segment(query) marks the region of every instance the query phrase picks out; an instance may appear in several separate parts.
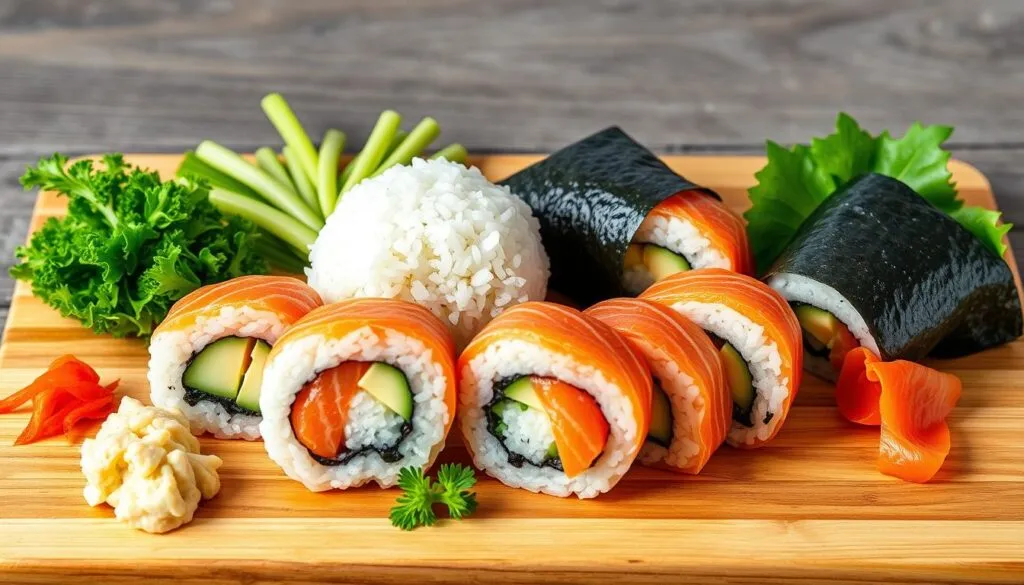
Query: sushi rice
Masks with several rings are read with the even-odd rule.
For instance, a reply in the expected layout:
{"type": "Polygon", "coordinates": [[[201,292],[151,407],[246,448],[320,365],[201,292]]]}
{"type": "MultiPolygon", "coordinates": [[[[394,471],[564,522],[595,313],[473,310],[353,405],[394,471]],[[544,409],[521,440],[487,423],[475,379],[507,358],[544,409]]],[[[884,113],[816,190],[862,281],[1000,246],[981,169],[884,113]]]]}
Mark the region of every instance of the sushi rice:
{"type": "MultiPolygon", "coordinates": [[[[313,491],[357,487],[372,480],[383,488],[396,484],[399,470],[406,466],[429,466],[443,447],[446,425],[453,416],[445,403],[446,376],[423,342],[394,331],[366,326],[355,330],[339,339],[329,339],[321,335],[309,335],[288,343],[273,354],[265,369],[260,403],[263,419],[260,428],[268,454],[287,474],[313,491]],[[347,361],[385,362],[401,370],[409,383],[414,402],[411,432],[397,446],[402,459],[390,463],[383,460],[378,452],[373,451],[358,455],[344,464],[326,466],[315,460],[295,436],[290,417],[292,406],[299,391],[318,374],[347,361]]],[[[345,432],[347,447],[392,445],[400,436],[401,420],[373,398],[361,393],[353,399],[345,432]]]]}
{"type": "MultiPolygon", "coordinates": [[[[859,343],[876,355],[880,354],[879,347],[863,317],[844,296],[832,287],[802,275],[786,273],[773,275],[766,283],[777,291],[789,302],[799,302],[822,309],[830,313],[846,326],[859,343]]],[[[827,380],[835,380],[837,373],[827,358],[821,358],[805,353],[805,369],[827,380]]]]}
{"type": "MultiPolygon", "coordinates": [[[[460,408],[461,426],[477,467],[510,486],[562,497],[574,494],[581,498],[591,498],[607,491],[626,473],[632,462],[631,450],[639,432],[631,404],[617,386],[607,381],[602,372],[593,366],[580,363],[569,356],[550,352],[534,344],[520,340],[503,340],[493,344],[465,365],[461,373],[460,408]],[[532,465],[513,466],[501,442],[488,429],[486,407],[493,399],[495,382],[522,374],[556,378],[589,393],[597,402],[610,426],[610,432],[603,452],[588,470],[572,478],[557,469],[532,465]]],[[[509,425],[507,436],[519,431],[518,438],[506,439],[511,447],[532,461],[542,459],[544,451],[553,439],[548,426],[529,418],[516,425],[509,425]]]]}
{"type": "Polygon", "coordinates": [[[259,428],[260,416],[240,413],[229,413],[220,403],[204,400],[192,405],[185,401],[185,389],[181,380],[190,359],[210,344],[222,338],[233,336],[261,339],[272,345],[287,327],[274,312],[256,310],[248,306],[235,307],[225,306],[213,317],[199,319],[192,329],[159,332],[151,339],[148,378],[153,404],[160,407],[178,409],[188,418],[193,434],[211,433],[218,438],[256,440],[260,438],[259,428]]]}
{"type": "Polygon", "coordinates": [[[527,205],[509,192],[509,188],[492,185],[477,169],[446,161],[414,159],[410,166],[395,166],[378,177],[364,181],[343,196],[310,251],[309,283],[328,303],[355,297],[397,298],[423,305],[449,326],[458,347],[463,347],[484,324],[515,303],[545,299],[550,263],[540,240],[539,223],[527,205]]]}
{"type": "Polygon", "coordinates": [[[648,358],[648,363],[654,377],[658,379],[663,388],[683,388],[682,392],[665,392],[670,402],[673,415],[672,441],[669,449],[650,440],[645,442],[638,459],[645,465],[653,465],[663,462],[672,467],[682,468],[687,466],[692,458],[699,454],[700,448],[695,440],[705,416],[705,405],[699,389],[692,378],[681,371],[675,361],[668,356],[662,356],[657,359],[648,358]]]}
{"type": "Polygon", "coordinates": [[[769,412],[778,413],[783,411],[786,400],[789,396],[789,380],[781,371],[782,360],[777,344],[766,336],[763,327],[731,308],[711,303],[688,301],[674,304],[672,308],[687,317],[706,330],[729,342],[741,355],[750,371],[755,392],[751,418],[758,423],[753,428],[734,424],[729,432],[729,442],[734,445],[753,445],[756,441],[767,441],[786,417],[775,414],[767,423],[762,423],[769,412]]]}
{"type": "MultiPolygon", "coordinates": [[[[653,244],[667,249],[683,256],[693,269],[713,267],[728,269],[735,269],[729,259],[719,250],[687,219],[651,214],[643,222],[633,238],[633,244],[653,244]]],[[[635,294],[639,294],[655,282],[654,278],[644,265],[637,265],[626,269],[623,276],[626,289],[635,294]]]]}

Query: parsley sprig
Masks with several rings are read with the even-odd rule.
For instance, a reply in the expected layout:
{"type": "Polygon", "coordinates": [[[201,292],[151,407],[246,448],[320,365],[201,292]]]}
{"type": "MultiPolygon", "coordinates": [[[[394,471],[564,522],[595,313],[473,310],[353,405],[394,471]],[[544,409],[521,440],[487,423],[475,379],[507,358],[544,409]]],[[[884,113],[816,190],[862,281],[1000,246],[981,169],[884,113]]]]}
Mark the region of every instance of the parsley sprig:
{"type": "Polygon", "coordinates": [[[440,467],[436,481],[425,475],[421,468],[407,467],[400,470],[398,484],[403,491],[389,517],[393,525],[404,530],[412,530],[420,526],[433,526],[438,519],[434,509],[435,504],[445,505],[451,518],[459,520],[472,514],[477,508],[476,494],[469,491],[477,482],[472,468],[456,464],[445,464],[440,467]]]}

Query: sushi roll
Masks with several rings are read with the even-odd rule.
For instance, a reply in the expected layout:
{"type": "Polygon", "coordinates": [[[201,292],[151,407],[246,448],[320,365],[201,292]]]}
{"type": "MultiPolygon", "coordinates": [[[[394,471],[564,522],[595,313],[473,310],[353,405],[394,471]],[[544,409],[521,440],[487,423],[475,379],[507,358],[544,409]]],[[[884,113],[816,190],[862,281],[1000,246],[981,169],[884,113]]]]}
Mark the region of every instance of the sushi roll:
{"type": "Polygon", "coordinates": [[[651,394],[651,375],[642,360],[609,326],[574,309],[553,303],[532,302],[512,307],[486,326],[459,357],[460,387],[460,422],[465,441],[477,467],[508,485],[562,497],[592,498],[611,489],[630,467],[648,434],[651,394]]]}
{"type": "Polygon", "coordinates": [[[429,467],[443,447],[456,412],[455,345],[447,326],[427,309],[413,303],[391,299],[362,298],[343,301],[314,310],[288,330],[271,351],[265,368],[260,402],[263,418],[260,428],[268,454],[289,476],[314,491],[354,487],[373,481],[382,487],[395,485],[401,467],[429,467]]]}
{"type": "Polygon", "coordinates": [[[795,314],[783,297],[763,283],[751,277],[719,269],[701,269],[677,274],[658,282],[642,294],[640,298],[666,305],[701,326],[719,349],[733,401],[731,426],[726,440],[733,446],[748,448],[759,447],[773,438],[782,426],[801,382],[803,351],[800,327],[795,314]]]}
{"type": "Polygon", "coordinates": [[[822,203],[806,221],[764,279],[792,304],[802,326],[807,370],[825,379],[835,380],[848,352],[861,345],[885,361],[900,359],[918,361],[929,355],[959,356],[1016,339],[1022,332],[1022,310],[1013,275],[1006,262],[987,249],[974,235],[900,181],[875,173],[853,181],[822,203]]]}
{"type": "Polygon", "coordinates": [[[590,307],[584,313],[609,325],[624,337],[646,360],[653,378],[650,428],[639,459],[643,464],[694,474],[699,473],[711,456],[724,441],[731,422],[732,402],[718,350],[699,326],[668,307],[640,299],[612,299],[590,307]]]}
{"type": "Polygon", "coordinates": [[[678,175],[649,151],[617,127],[610,127],[569,146],[501,182],[530,206],[540,222],[540,232],[551,259],[551,286],[584,307],[604,299],[638,294],[651,283],[673,273],[696,268],[717,267],[749,274],[754,265],[743,221],[720,201],[719,195],[678,175]]]}
{"type": "Polygon", "coordinates": [[[624,258],[624,283],[629,294],[639,294],[655,282],[675,273],[695,268],[716,267],[746,274],[753,272],[753,261],[743,220],[714,196],[701,191],[693,190],[673,195],[653,208],[640,225],[627,248],[624,258]]]}
{"type": "Polygon", "coordinates": [[[152,403],[158,407],[178,409],[188,418],[193,434],[212,433],[218,438],[256,440],[260,438],[259,427],[261,416],[259,404],[263,366],[272,347],[286,329],[322,303],[318,293],[295,278],[271,276],[246,276],[197,289],[175,303],[164,320],[155,330],[149,346],[150,357],[148,373],[152,403]]]}

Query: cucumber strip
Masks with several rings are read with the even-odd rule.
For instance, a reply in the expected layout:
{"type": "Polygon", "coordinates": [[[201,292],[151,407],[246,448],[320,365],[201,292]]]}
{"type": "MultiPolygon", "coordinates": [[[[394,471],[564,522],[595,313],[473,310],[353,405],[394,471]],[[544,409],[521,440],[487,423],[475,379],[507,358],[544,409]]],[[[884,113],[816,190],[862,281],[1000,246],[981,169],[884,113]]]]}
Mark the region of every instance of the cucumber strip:
{"type": "Polygon", "coordinates": [[[409,135],[409,132],[399,129],[396,133],[386,151],[385,152],[384,159],[386,160],[398,147],[409,135]]]}
{"type": "Polygon", "coordinates": [[[440,128],[436,120],[430,117],[426,117],[411,131],[409,135],[379,166],[371,176],[378,176],[392,166],[409,164],[413,158],[421,154],[437,137],[440,133],[440,128]]]}
{"type": "Polygon", "coordinates": [[[319,230],[325,224],[305,203],[297,194],[287,189],[261,169],[247,162],[234,152],[212,141],[204,141],[196,149],[196,155],[205,162],[234,177],[258,192],[265,200],[313,230],[319,230]]]}
{"type": "Polygon", "coordinates": [[[213,187],[225,189],[257,199],[263,199],[258,193],[243,183],[203,161],[192,151],[186,151],[183,160],[176,172],[176,176],[181,177],[191,176],[204,179],[213,187]]]}
{"type": "Polygon", "coordinates": [[[278,269],[291,274],[302,274],[306,265],[305,262],[296,257],[296,252],[292,246],[264,232],[257,241],[255,245],[256,252],[278,269]]]}
{"type": "Polygon", "coordinates": [[[272,149],[268,147],[261,147],[255,151],[255,156],[258,166],[284,186],[293,192],[297,192],[287,172],[281,163],[276,152],[272,149]]]}
{"type": "Polygon", "coordinates": [[[317,233],[301,222],[285,213],[268,205],[242,195],[219,189],[212,189],[209,195],[209,201],[223,213],[238,216],[253,222],[254,224],[291,245],[298,253],[306,253],[317,237],[317,233]]]}
{"type": "Polygon", "coordinates": [[[304,172],[297,158],[289,147],[285,146],[283,149],[283,153],[288,170],[293,182],[296,185],[298,193],[310,208],[315,211],[319,211],[316,188],[304,172]]]}
{"type": "MultiPolygon", "coordinates": [[[[399,129],[396,133],[389,146],[384,157],[386,159],[405,139],[409,133],[403,130],[399,129]]],[[[344,184],[350,175],[354,167],[353,165],[358,157],[358,153],[344,168],[339,179],[340,184],[344,184]]]]}
{"type": "Polygon", "coordinates": [[[317,188],[319,208],[324,218],[328,217],[333,211],[338,199],[338,189],[337,184],[339,160],[345,141],[345,134],[335,129],[330,129],[326,131],[320,146],[317,188]]]}
{"type": "Polygon", "coordinates": [[[343,184],[341,191],[342,195],[371,174],[380,165],[386,151],[398,129],[401,119],[398,113],[391,110],[385,110],[380,116],[369,136],[364,147],[357,157],[351,164],[354,168],[343,184]]]}
{"type": "Polygon", "coordinates": [[[310,181],[316,182],[318,164],[317,160],[318,155],[307,133],[283,96],[278,93],[272,93],[265,96],[261,101],[261,106],[266,116],[275,127],[284,141],[297,156],[301,167],[305,172],[310,181]]]}
{"type": "Polygon", "coordinates": [[[457,143],[453,143],[434,153],[430,158],[435,159],[444,158],[449,161],[464,164],[468,157],[468,152],[464,146],[457,143]]]}

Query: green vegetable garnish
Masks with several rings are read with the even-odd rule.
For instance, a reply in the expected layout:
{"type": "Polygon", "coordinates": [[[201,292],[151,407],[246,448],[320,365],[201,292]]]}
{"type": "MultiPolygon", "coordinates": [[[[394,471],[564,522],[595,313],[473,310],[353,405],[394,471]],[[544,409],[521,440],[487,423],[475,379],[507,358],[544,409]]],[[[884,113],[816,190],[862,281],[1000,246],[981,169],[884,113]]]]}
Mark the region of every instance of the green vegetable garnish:
{"type": "Polygon", "coordinates": [[[445,464],[440,467],[435,481],[424,475],[422,468],[406,467],[400,470],[398,484],[404,493],[397,499],[397,505],[391,509],[389,517],[393,525],[404,530],[412,530],[420,526],[432,526],[437,522],[437,516],[433,509],[434,504],[445,504],[451,518],[458,520],[473,513],[477,507],[476,494],[469,491],[477,482],[472,468],[456,464],[445,464]]]}
{"type": "Polygon", "coordinates": [[[344,133],[334,129],[330,129],[326,131],[320,146],[317,187],[318,187],[318,204],[323,216],[329,217],[337,203],[338,195],[338,188],[337,184],[339,164],[339,158],[342,152],[346,138],[344,133]]]}
{"type": "Polygon", "coordinates": [[[1002,257],[1006,250],[1002,236],[1011,228],[1009,224],[999,225],[1000,213],[978,207],[965,207],[958,197],[947,164],[951,154],[941,147],[954,131],[948,126],[912,124],[903,137],[894,138],[886,131],[876,137],[861,129],[855,120],[845,113],[840,113],[836,123],[836,132],[823,138],[814,138],[810,145],[796,145],[788,149],[768,140],[766,147],[768,164],[755,175],[759,183],[748,191],[752,206],[744,215],[748,222],[748,230],[759,273],[767,270],[792,239],[804,221],[820,204],[845,183],[862,174],[873,172],[893,177],[905,183],[938,208],[947,213],[982,241],[994,253],[1002,257]]]}
{"type": "MultiPolygon", "coordinates": [[[[399,128],[401,117],[397,112],[387,110],[381,113],[364,146],[363,150],[351,162],[353,169],[346,178],[341,188],[342,195],[364,179],[368,177],[379,167],[399,128]]],[[[403,144],[409,140],[407,137],[403,144]]],[[[397,148],[401,149],[401,145],[397,148]]]]}
{"type": "MultiPolygon", "coordinates": [[[[341,155],[345,142],[345,134],[338,130],[328,130],[317,149],[288,103],[279,93],[265,95],[261,103],[266,116],[278,131],[285,144],[281,149],[283,164],[275,149],[264,147],[257,150],[255,165],[238,154],[212,141],[204,141],[193,151],[187,152],[177,172],[178,176],[207,182],[213,189],[209,198],[222,213],[241,217],[256,224],[261,239],[258,251],[278,269],[299,273],[307,261],[310,246],[343,194],[365,179],[377,176],[392,166],[407,164],[426,149],[439,134],[440,128],[434,118],[426,117],[409,133],[400,129],[401,116],[390,109],[382,112],[363,148],[340,169],[341,155]]],[[[459,144],[453,144],[434,154],[433,158],[444,157],[453,162],[465,162],[467,150],[459,144]]]]}
{"type": "Polygon", "coordinates": [[[10,269],[12,277],[31,282],[33,294],[66,317],[75,318],[97,333],[109,333],[115,336],[148,336],[176,301],[198,287],[242,275],[267,272],[267,262],[255,252],[256,237],[252,224],[240,218],[225,218],[208,201],[206,186],[186,179],[162,182],[157,174],[126,165],[121,154],[104,155],[102,169],[95,168],[92,160],[78,161],[67,168],[67,158],[58,153],[27,169],[20,182],[25,187],[57,192],[69,198],[67,217],[48,219],[33,236],[29,244],[18,248],[15,255],[21,262],[10,269]]]}

